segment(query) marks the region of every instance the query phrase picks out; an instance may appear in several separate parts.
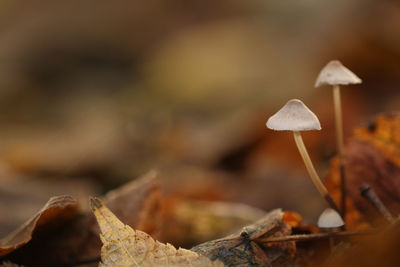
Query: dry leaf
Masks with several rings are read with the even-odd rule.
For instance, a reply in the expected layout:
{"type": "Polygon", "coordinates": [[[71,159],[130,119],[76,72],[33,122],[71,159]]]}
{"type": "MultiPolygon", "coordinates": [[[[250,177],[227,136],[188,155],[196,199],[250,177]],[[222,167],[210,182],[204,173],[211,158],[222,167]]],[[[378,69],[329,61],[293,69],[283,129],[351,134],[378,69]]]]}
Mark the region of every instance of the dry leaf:
{"type": "MultiPolygon", "coordinates": [[[[158,183],[158,174],[152,171],[135,180],[107,193],[104,197],[105,203],[111,207],[117,216],[137,229],[145,231],[155,236],[159,233],[162,222],[160,215],[160,191],[158,183]]],[[[99,229],[93,214],[90,212],[81,217],[65,230],[68,232],[63,240],[57,240],[57,246],[52,248],[58,252],[52,260],[53,263],[57,265],[61,263],[72,265],[81,262],[92,261],[100,257],[101,242],[99,238],[99,229]]]]}
{"type": "MultiPolygon", "coordinates": [[[[97,262],[100,255],[101,242],[99,238],[99,229],[95,219],[90,211],[83,213],[76,212],[74,216],[71,216],[69,221],[62,221],[66,223],[51,228],[44,225],[40,229],[44,230],[34,234],[32,239],[25,245],[6,256],[6,259],[21,264],[31,266],[48,266],[75,265],[88,262],[97,262]]],[[[158,219],[159,213],[160,197],[156,174],[155,172],[151,172],[136,180],[110,192],[104,197],[108,204],[115,209],[116,214],[137,228],[147,231],[152,234],[156,234],[159,230],[159,225],[163,221],[158,219]]],[[[58,216],[62,217],[68,214],[61,211],[58,216]]]]}
{"type": "MultiPolygon", "coordinates": [[[[359,189],[362,184],[366,183],[370,185],[388,208],[395,214],[399,213],[400,191],[400,116],[396,115],[381,115],[376,118],[376,120],[367,127],[360,127],[355,129],[353,138],[348,143],[346,147],[346,156],[345,167],[348,191],[347,209],[348,211],[346,223],[348,228],[363,228],[372,223],[379,223],[381,215],[363,198],[361,197],[359,189]]],[[[327,180],[327,187],[337,201],[340,197],[339,188],[338,163],[335,158],[331,164],[331,169],[330,174],[327,180]]]]}
{"type": "Polygon", "coordinates": [[[133,226],[137,229],[150,233],[153,236],[157,234],[161,229],[162,219],[160,214],[161,196],[161,191],[159,185],[158,172],[154,171],[149,171],[149,172],[135,180],[124,185],[114,190],[110,191],[104,196],[104,200],[107,206],[114,211],[115,214],[122,220],[128,224],[133,226]]]}
{"type": "Polygon", "coordinates": [[[42,179],[29,176],[24,176],[15,173],[8,169],[5,170],[0,167],[0,213],[7,216],[0,216],[0,238],[5,236],[27,221],[34,214],[36,214],[51,197],[61,195],[70,195],[79,202],[83,200],[87,201],[87,195],[97,195],[99,190],[98,186],[94,182],[82,177],[76,179],[72,179],[67,177],[49,177],[42,179]]]}
{"type": "Polygon", "coordinates": [[[354,133],[355,139],[366,142],[370,144],[376,148],[389,160],[394,163],[398,166],[400,166],[400,114],[395,114],[387,115],[378,115],[373,122],[368,125],[368,127],[360,127],[355,129],[354,133]]]}
{"type": "Polygon", "coordinates": [[[43,231],[44,228],[49,227],[54,227],[57,225],[65,223],[68,220],[76,216],[78,212],[78,203],[70,196],[57,196],[50,199],[40,211],[18,229],[1,240],[0,241],[0,257],[8,254],[24,245],[30,241],[35,233],[39,231],[43,231]]]}
{"type": "Polygon", "coordinates": [[[98,199],[92,198],[90,202],[93,211],[95,215],[101,230],[100,236],[103,243],[101,251],[101,257],[102,261],[99,266],[109,267],[118,266],[209,266],[223,266],[223,264],[217,261],[213,262],[207,258],[196,253],[185,249],[175,249],[171,244],[163,244],[153,239],[147,234],[138,230],[134,230],[129,226],[124,224],[98,199]]]}

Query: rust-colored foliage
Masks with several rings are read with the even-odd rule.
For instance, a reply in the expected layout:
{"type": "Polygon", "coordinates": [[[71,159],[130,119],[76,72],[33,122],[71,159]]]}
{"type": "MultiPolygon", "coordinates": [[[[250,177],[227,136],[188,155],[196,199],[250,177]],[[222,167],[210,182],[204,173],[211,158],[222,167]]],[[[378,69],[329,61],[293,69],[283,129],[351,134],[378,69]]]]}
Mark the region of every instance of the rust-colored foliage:
{"type": "MultiPolygon", "coordinates": [[[[346,220],[348,228],[362,228],[372,224],[378,224],[382,219],[373,206],[360,195],[360,187],[363,183],[371,186],[382,201],[393,213],[399,213],[400,193],[400,115],[380,115],[369,126],[356,128],[353,136],[348,143],[346,148],[345,172],[347,180],[348,198],[347,202],[348,212],[346,220]]],[[[332,159],[330,175],[327,180],[327,185],[334,198],[339,201],[338,163],[336,159],[332,159]]]]}

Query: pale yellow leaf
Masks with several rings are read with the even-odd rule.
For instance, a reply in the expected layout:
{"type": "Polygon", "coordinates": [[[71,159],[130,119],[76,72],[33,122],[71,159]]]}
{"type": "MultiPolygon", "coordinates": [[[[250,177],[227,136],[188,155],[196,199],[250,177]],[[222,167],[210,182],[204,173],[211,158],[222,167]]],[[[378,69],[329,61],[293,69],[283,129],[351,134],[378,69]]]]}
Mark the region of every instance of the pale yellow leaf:
{"type": "Polygon", "coordinates": [[[130,226],[124,224],[98,199],[92,198],[90,202],[92,209],[100,227],[101,232],[100,237],[103,243],[101,251],[101,260],[100,267],[125,267],[170,266],[190,266],[221,267],[225,265],[218,261],[212,261],[208,258],[192,251],[180,248],[178,249],[169,244],[164,244],[157,241],[147,234],[141,231],[132,229],[130,226]]]}

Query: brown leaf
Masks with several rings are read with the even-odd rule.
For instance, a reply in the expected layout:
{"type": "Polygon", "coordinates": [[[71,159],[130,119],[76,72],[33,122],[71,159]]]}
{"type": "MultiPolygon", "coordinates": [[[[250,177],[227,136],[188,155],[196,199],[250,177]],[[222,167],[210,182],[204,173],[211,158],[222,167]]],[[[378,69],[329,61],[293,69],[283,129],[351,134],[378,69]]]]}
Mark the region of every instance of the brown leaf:
{"type": "MultiPolygon", "coordinates": [[[[104,200],[118,217],[125,221],[137,229],[145,231],[157,237],[162,221],[160,218],[160,205],[161,197],[158,182],[157,173],[152,171],[139,178],[121,187],[109,192],[104,196],[104,200]]],[[[100,253],[101,243],[99,237],[99,229],[96,220],[92,214],[86,214],[80,218],[66,230],[67,234],[66,238],[57,242],[58,246],[57,250],[59,255],[53,259],[55,263],[59,262],[72,263],[91,261],[100,257],[100,253]]]]}
{"type": "Polygon", "coordinates": [[[0,242],[0,256],[6,255],[26,244],[32,239],[34,235],[48,227],[55,227],[66,222],[68,220],[76,216],[78,212],[78,204],[71,196],[57,196],[50,199],[40,211],[15,231],[4,238],[0,242]]]}
{"type": "MultiPolygon", "coordinates": [[[[8,259],[19,264],[42,266],[49,266],[72,265],[84,262],[96,262],[100,255],[101,242],[98,235],[99,231],[97,224],[92,213],[88,211],[80,214],[75,214],[75,217],[67,223],[51,229],[45,229],[39,233],[27,244],[7,256],[8,259]]],[[[128,221],[137,228],[143,229],[152,233],[157,233],[160,221],[157,218],[159,214],[160,195],[155,172],[151,172],[146,175],[111,192],[105,196],[105,201],[115,209],[115,213],[128,221]]]]}
{"type": "Polygon", "coordinates": [[[151,171],[141,177],[114,190],[108,192],[104,197],[104,201],[111,210],[122,220],[128,224],[133,226],[137,229],[142,230],[153,235],[157,234],[159,232],[162,225],[162,219],[160,213],[160,207],[162,198],[159,184],[158,173],[155,171],[151,171]]]}
{"type": "MultiPolygon", "coordinates": [[[[345,170],[348,187],[348,199],[347,203],[348,215],[346,220],[348,229],[355,228],[363,228],[372,223],[377,223],[377,219],[382,216],[360,195],[360,186],[365,183],[369,184],[375,191],[384,204],[394,213],[400,212],[400,128],[400,116],[394,115],[390,116],[382,115],[377,117],[375,121],[367,127],[362,127],[356,128],[353,138],[349,141],[346,147],[346,153],[345,170]]],[[[330,174],[327,180],[327,186],[334,198],[338,201],[340,196],[339,186],[338,163],[336,159],[333,159],[330,174]]]]}
{"type": "Polygon", "coordinates": [[[29,176],[25,176],[14,173],[9,169],[5,171],[0,168],[0,213],[7,216],[0,216],[0,238],[4,237],[28,220],[34,214],[36,214],[51,197],[61,195],[69,195],[79,202],[83,200],[86,202],[88,195],[98,195],[98,189],[94,182],[82,177],[76,179],[56,177],[50,177],[42,179],[29,176]]]}
{"type": "Polygon", "coordinates": [[[207,258],[196,253],[185,249],[175,249],[172,245],[160,243],[144,232],[137,230],[133,230],[130,226],[123,224],[99,199],[93,198],[90,200],[91,206],[101,230],[100,236],[103,243],[101,251],[101,257],[102,261],[99,266],[109,267],[126,266],[208,266],[212,267],[223,266],[223,264],[217,261],[213,262],[207,258]]]}

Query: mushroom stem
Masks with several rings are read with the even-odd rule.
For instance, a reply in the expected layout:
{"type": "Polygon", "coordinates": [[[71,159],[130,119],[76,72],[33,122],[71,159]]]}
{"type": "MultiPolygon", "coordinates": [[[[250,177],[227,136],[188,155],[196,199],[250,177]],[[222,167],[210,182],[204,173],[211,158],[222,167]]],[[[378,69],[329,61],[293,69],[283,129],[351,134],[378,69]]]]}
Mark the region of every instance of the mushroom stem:
{"type": "Polygon", "coordinates": [[[341,214],[343,218],[345,218],[346,210],[346,181],[344,167],[344,143],[343,130],[342,109],[340,91],[340,85],[334,85],[333,88],[334,112],[335,116],[336,135],[337,151],[338,149],[340,172],[339,170],[340,180],[341,202],[341,214]]]}
{"type": "Polygon", "coordinates": [[[297,131],[293,131],[295,141],[302,158],[305,164],[307,170],[310,176],[312,181],[321,195],[326,201],[330,207],[338,211],[338,209],[335,203],[329,194],[326,188],[319,177],[310,158],[302,138],[301,132],[297,131]]]}
{"type": "Polygon", "coordinates": [[[336,136],[336,137],[338,153],[341,160],[343,157],[344,145],[343,132],[342,111],[341,104],[340,87],[339,85],[335,85],[334,84],[333,89],[334,110],[335,116],[336,136]]]}

